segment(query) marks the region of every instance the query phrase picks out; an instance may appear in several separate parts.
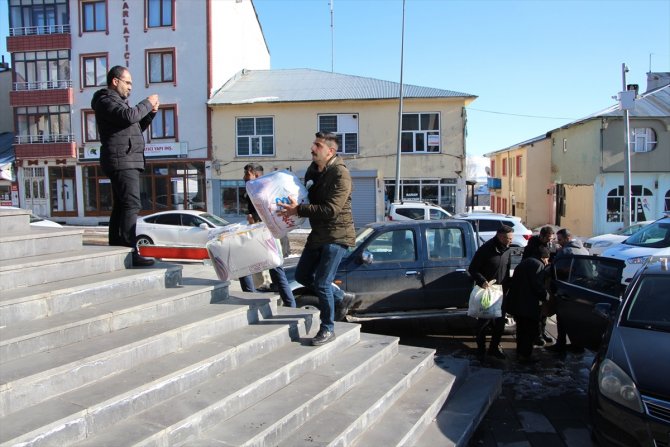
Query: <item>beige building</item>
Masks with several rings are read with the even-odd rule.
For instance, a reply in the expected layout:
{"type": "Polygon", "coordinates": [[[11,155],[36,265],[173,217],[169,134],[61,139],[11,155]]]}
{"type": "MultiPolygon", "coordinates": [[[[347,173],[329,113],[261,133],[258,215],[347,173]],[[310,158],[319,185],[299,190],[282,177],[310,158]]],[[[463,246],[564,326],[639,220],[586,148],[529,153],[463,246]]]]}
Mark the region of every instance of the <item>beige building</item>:
{"type": "MultiPolygon", "coordinates": [[[[387,81],[306,69],[242,71],[224,85],[209,102],[212,113],[212,136],[213,158],[209,167],[213,193],[213,212],[224,215],[236,215],[244,211],[242,174],[244,165],[251,162],[261,163],[267,171],[286,169],[302,175],[311,161],[310,148],[316,131],[334,131],[340,138],[340,154],[351,171],[354,182],[353,206],[356,226],[384,218],[385,200],[394,198],[398,142],[399,84],[387,81]]],[[[404,85],[400,169],[400,198],[406,200],[422,200],[437,203],[451,211],[463,211],[465,206],[465,106],[475,99],[474,95],[432,88],[404,85]]]]}
{"type": "Polygon", "coordinates": [[[488,184],[490,195],[490,206],[493,211],[519,216],[528,228],[534,228],[554,221],[554,189],[551,180],[551,141],[545,134],[532,139],[492,153],[486,154],[490,159],[491,178],[488,184]]]}

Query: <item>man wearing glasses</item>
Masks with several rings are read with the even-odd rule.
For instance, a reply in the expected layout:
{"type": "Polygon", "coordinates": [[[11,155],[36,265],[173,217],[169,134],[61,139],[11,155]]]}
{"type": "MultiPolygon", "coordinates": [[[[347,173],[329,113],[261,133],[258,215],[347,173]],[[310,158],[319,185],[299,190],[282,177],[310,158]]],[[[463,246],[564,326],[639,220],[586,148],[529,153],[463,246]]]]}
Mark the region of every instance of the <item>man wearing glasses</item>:
{"type": "Polygon", "coordinates": [[[100,164],[103,171],[111,180],[113,203],[109,224],[108,242],[110,246],[124,246],[134,248],[132,260],[134,266],[148,266],[154,263],[153,259],[141,257],[136,249],[135,230],[137,216],[141,208],[140,195],[140,174],[145,168],[143,131],[149,126],[159,108],[159,97],[154,93],[131,108],[127,101],[132,89],[132,78],[127,68],[115,65],[107,74],[107,88],[100,89],[94,94],[91,105],[95,113],[101,144],[100,164]]]}

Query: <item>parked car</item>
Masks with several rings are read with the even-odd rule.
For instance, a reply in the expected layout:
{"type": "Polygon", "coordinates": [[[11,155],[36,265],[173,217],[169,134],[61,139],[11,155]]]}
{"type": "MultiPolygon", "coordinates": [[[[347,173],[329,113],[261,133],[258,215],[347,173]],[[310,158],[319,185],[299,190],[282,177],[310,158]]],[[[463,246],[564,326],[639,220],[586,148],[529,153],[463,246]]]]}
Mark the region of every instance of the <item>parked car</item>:
{"type": "Polygon", "coordinates": [[[438,206],[427,202],[409,201],[405,201],[401,202],[395,202],[390,204],[387,219],[392,221],[403,220],[441,220],[450,218],[452,214],[438,206]]]}
{"type": "Polygon", "coordinates": [[[477,212],[475,213],[458,213],[452,217],[469,221],[485,242],[495,236],[496,232],[503,224],[511,227],[515,230],[511,247],[525,247],[533,232],[524,226],[519,217],[497,213],[483,212],[477,212]]]}
{"type": "MultiPolygon", "coordinates": [[[[60,228],[63,226],[58,223],[47,219],[45,219],[35,215],[29,210],[23,210],[26,211],[30,211],[30,225],[36,227],[43,227],[60,228]]],[[[17,207],[9,206],[2,206],[0,209],[17,210],[22,209],[17,207]]]]}
{"type": "Polygon", "coordinates": [[[203,211],[187,210],[172,210],[152,214],[147,216],[139,217],[136,224],[137,246],[145,245],[186,246],[204,246],[208,240],[210,230],[231,224],[225,220],[215,215],[203,211]]]}
{"type": "Polygon", "coordinates": [[[626,264],[622,277],[622,284],[628,284],[639,269],[651,256],[670,253],[670,217],[666,216],[651,223],[629,237],[619,244],[606,249],[602,254],[603,257],[609,257],[623,260],[626,264]]]}
{"type": "MultiPolygon", "coordinates": [[[[669,445],[670,439],[670,301],[670,274],[667,257],[653,257],[639,269],[621,299],[615,296],[620,281],[615,276],[623,270],[622,260],[601,257],[588,259],[566,259],[566,263],[591,263],[593,275],[589,281],[578,272],[556,280],[560,295],[558,312],[567,329],[571,342],[598,350],[590,371],[588,397],[593,434],[600,445],[633,446],[654,446],[669,445]]],[[[566,265],[555,265],[559,270],[566,265]]]]}
{"type": "Polygon", "coordinates": [[[627,227],[625,227],[612,233],[608,233],[592,237],[586,240],[583,246],[588,249],[590,255],[601,255],[605,250],[614,245],[621,243],[629,236],[653,222],[654,221],[642,221],[633,224],[627,227]]]}

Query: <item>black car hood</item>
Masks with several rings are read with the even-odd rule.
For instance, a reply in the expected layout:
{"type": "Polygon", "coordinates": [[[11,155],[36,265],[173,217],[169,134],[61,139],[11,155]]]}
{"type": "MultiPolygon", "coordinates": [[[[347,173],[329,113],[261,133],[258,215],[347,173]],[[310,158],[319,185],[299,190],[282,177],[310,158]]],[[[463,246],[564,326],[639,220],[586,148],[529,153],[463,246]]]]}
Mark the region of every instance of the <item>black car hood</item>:
{"type": "Polygon", "coordinates": [[[670,333],[636,328],[618,326],[614,329],[610,340],[606,357],[613,361],[626,372],[635,382],[639,390],[643,394],[657,397],[670,398],[670,360],[670,333]]]}

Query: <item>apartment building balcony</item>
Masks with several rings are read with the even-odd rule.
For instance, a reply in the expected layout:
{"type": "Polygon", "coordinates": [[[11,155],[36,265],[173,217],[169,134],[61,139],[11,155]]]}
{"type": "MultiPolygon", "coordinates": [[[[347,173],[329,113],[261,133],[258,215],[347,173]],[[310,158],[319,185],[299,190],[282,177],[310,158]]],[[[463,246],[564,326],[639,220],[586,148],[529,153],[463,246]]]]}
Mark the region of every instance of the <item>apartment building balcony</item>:
{"type": "Polygon", "coordinates": [[[74,96],[71,80],[53,80],[51,81],[19,82],[13,82],[13,89],[10,93],[10,106],[15,107],[26,107],[43,105],[74,104],[74,96]]]}
{"type": "Polygon", "coordinates": [[[45,50],[71,49],[71,45],[70,24],[66,25],[50,25],[10,28],[7,40],[7,51],[11,53],[18,52],[45,50]]]}
{"type": "Polygon", "coordinates": [[[77,152],[74,134],[44,134],[24,135],[15,135],[14,148],[17,160],[36,158],[76,158],[77,152]]]}
{"type": "Polygon", "coordinates": [[[495,178],[489,177],[487,180],[487,186],[489,190],[501,189],[501,179],[499,178],[495,178]]]}

